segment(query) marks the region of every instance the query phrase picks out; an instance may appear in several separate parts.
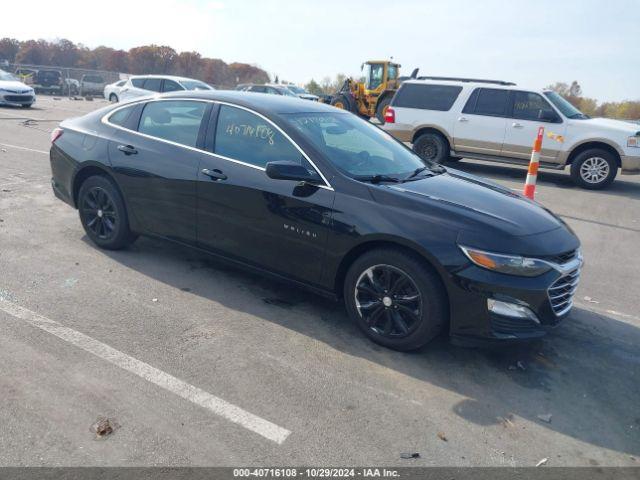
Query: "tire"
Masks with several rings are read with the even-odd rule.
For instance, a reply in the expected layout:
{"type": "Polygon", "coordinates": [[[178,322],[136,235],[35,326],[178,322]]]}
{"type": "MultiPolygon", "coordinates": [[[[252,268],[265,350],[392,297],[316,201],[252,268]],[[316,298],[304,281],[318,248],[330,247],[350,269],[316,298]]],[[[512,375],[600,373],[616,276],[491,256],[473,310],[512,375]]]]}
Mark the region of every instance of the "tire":
{"type": "Polygon", "coordinates": [[[574,183],[582,188],[595,190],[605,188],[613,182],[617,174],[618,166],[617,160],[613,154],[603,149],[596,148],[583,151],[574,158],[571,164],[571,177],[574,183]]]}
{"type": "Polygon", "coordinates": [[[115,93],[111,93],[109,97],[109,101],[112,103],[117,103],[119,101],[117,95],[115,93]]]}
{"type": "Polygon", "coordinates": [[[81,223],[88,237],[100,248],[111,250],[116,250],[124,248],[133,242],[137,237],[130,231],[127,213],[123,199],[119,190],[112,180],[105,176],[98,175],[87,178],[82,184],[79,191],[77,204],[81,223]]]}
{"type": "Polygon", "coordinates": [[[441,164],[447,161],[450,157],[449,145],[447,141],[440,133],[429,132],[421,135],[413,142],[413,149],[423,160],[435,162],[441,164]]]}
{"type": "Polygon", "coordinates": [[[332,106],[352,112],[353,110],[352,103],[350,99],[345,95],[337,95],[336,97],[332,98],[331,103],[332,106]]]}
{"type": "Polygon", "coordinates": [[[386,96],[386,97],[379,101],[376,108],[376,116],[378,120],[381,124],[385,124],[385,120],[384,115],[391,102],[391,96],[386,96]]]}
{"type": "Polygon", "coordinates": [[[398,351],[408,351],[421,348],[438,335],[448,321],[448,306],[444,288],[436,273],[418,257],[398,249],[382,248],[366,252],[353,263],[346,274],[343,293],[347,312],[365,334],[376,343],[398,351]],[[390,278],[390,282],[385,285],[385,278],[390,278]],[[396,283],[401,278],[405,278],[403,283],[396,283]],[[419,298],[414,299],[416,291],[419,298]],[[389,271],[390,277],[385,276],[389,271]],[[399,314],[401,321],[397,319],[399,314]]]}

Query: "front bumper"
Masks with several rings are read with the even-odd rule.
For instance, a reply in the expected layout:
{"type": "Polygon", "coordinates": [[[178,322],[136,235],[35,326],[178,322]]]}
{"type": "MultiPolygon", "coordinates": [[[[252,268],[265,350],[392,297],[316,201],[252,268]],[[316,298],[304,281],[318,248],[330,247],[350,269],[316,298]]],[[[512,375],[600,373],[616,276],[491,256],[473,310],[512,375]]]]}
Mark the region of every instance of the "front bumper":
{"type": "Polygon", "coordinates": [[[640,156],[623,155],[625,156],[621,156],[621,170],[622,174],[628,174],[632,175],[636,174],[640,174],[640,156]]]}
{"type": "Polygon", "coordinates": [[[456,344],[486,344],[530,340],[542,337],[564,320],[570,314],[574,295],[578,285],[582,261],[581,257],[576,258],[538,277],[519,277],[492,272],[474,265],[470,265],[452,276],[453,284],[449,289],[451,318],[450,334],[456,344]],[[488,300],[497,301],[503,305],[515,305],[531,312],[529,317],[513,315],[503,309],[491,311],[488,305],[488,300]]]}
{"type": "Polygon", "coordinates": [[[35,101],[35,95],[31,94],[26,94],[10,93],[0,92],[0,104],[21,105],[32,105],[35,101]]]}

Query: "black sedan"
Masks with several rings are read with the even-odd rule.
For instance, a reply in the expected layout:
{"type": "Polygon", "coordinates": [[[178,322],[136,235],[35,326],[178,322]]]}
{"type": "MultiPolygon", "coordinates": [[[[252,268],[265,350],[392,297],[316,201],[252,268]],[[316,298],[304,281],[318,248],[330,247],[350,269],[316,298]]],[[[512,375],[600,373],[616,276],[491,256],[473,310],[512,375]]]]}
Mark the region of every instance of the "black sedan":
{"type": "Polygon", "coordinates": [[[80,219],[88,237],[101,248],[121,249],[141,235],[151,235],[194,247],[241,265],[288,280],[334,298],[343,298],[350,316],[374,342],[399,350],[418,349],[444,330],[459,342],[522,340],[540,337],[569,314],[582,263],[579,240],[563,221],[539,205],[507,189],[465,173],[425,163],[410,150],[377,127],[349,113],[322,104],[286,97],[237,92],[181,92],[105,108],[64,122],[52,134],[51,160],[53,189],[56,196],[79,210],[80,219]]]}

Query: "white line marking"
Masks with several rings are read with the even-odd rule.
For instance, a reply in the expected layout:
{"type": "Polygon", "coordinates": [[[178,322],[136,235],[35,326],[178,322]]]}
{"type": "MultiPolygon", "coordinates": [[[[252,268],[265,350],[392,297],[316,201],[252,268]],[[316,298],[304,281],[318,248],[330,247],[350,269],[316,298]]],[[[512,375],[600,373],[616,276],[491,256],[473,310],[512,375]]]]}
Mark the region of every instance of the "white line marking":
{"type": "Polygon", "coordinates": [[[8,144],[2,143],[0,143],[0,146],[12,148],[39,153],[47,155],[49,155],[49,152],[47,151],[38,150],[25,147],[8,144]]]}
{"type": "Polygon", "coordinates": [[[20,306],[0,296],[0,310],[9,314],[53,335],[150,382],[200,406],[226,419],[279,444],[283,443],[291,433],[290,431],[229,403],[224,400],[168,374],[90,337],[20,306]]]}

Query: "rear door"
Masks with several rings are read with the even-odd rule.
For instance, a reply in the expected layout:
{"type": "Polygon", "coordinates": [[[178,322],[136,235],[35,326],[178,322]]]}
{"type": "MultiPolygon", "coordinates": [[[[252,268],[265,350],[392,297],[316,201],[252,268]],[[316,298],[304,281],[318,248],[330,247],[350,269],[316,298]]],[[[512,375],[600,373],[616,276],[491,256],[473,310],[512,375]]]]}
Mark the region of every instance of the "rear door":
{"type": "MultiPolygon", "coordinates": [[[[560,116],[543,96],[535,92],[519,91],[513,91],[509,119],[507,124],[502,156],[526,160],[530,158],[532,148],[539,127],[544,126],[546,132],[564,135],[566,127],[560,116]]],[[[540,156],[542,162],[557,163],[561,144],[553,141],[544,141],[540,156]]]]}
{"type": "Polygon", "coordinates": [[[215,121],[216,129],[207,133],[210,148],[216,154],[203,159],[198,177],[198,242],[202,247],[287,276],[304,280],[320,278],[335,192],[329,187],[302,185],[294,181],[269,179],[265,172],[266,164],[271,161],[285,160],[298,162],[310,169],[314,168],[297,147],[272,123],[260,115],[238,107],[221,105],[215,121]]]}
{"type": "Polygon", "coordinates": [[[139,120],[129,129],[119,127],[109,146],[109,156],[118,181],[127,200],[129,214],[143,231],[184,242],[196,243],[196,183],[199,164],[206,154],[198,149],[203,143],[203,121],[211,107],[211,103],[189,100],[164,100],[148,102],[140,107],[139,120]]]}
{"type": "Polygon", "coordinates": [[[509,104],[510,91],[505,89],[485,88],[476,88],[471,94],[460,115],[455,119],[454,128],[454,148],[457,153],[469,152],[496,156],[500,155],[504,141],[507,121],[506,117],[509,104]]]}

